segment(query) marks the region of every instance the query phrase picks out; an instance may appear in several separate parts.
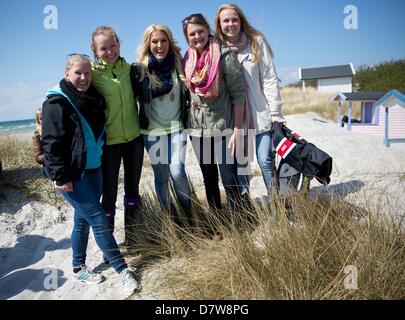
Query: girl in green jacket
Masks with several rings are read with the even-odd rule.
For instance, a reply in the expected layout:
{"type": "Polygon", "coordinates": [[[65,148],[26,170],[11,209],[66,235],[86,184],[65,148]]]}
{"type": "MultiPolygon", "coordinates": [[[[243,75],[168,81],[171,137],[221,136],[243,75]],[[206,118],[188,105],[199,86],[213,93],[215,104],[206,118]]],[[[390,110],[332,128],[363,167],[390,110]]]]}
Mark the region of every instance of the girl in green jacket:
{"type": "Polygon", "coordinates": [[[107,26],[98,26],[92,35],[92,50],[95,58],[95,62],[92,67],[93,85],[105,98],[107,103],[106,116],[106,142],[102,160],[103,182],[103,190],[102,203],[113,229],[116,206],[119,171],[122,159],[124,166],[124,187],[125,193],[124,197],[125,219],[125,240],[127,245],[130,235],[129,226],[133,225],[134,217],[141,204],[141,199],[139,193],[139,184],[143,160],[143,141],[139,125],[138,112],[132,89],[130,77],[130,65],[120,55],[120,42],[114,30],[107,26]]]}

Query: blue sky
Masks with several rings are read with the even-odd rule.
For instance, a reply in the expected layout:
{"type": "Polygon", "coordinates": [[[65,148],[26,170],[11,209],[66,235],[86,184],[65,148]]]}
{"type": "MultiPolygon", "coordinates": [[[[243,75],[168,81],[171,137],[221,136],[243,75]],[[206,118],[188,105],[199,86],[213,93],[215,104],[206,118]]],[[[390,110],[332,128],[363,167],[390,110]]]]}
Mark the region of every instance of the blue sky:
{"type": "MultiPolygon", "coordinates": [[[[67,53],[79,52],[90,54],[90,39],[92,31],[99,25],[105,24],[113,26],[117,31],[121,41],[121,54],[129,62],[134,62],[143,31],[148,25],[158,22],[169,25],[184,52],[186,46],[181,27],[181,20],[192,13],[201,12],[212,22],[217,8],[225,1],[178,1],[172,0],[136,1],[118,0],[114,1],[96,0],[71,1],[49,0],[45,1],[29,0],[16,0],[10,1],[0,0],[0,22],[1,38],[0,65],[3,75],[0,79],[0,121],[4,121],[33,118],[36,108],[41,106],[47,88],[57,83],[62,78],[67,53]],[[42,25],[48,14],[43,13],[46,5],[53,5],[57,8],[58,22],[57,29],[48,30],[42,25]]],[[[244,11],[251,23],[266,35],[275,53],[275,63],[282,85],[298,80],[297,68],[302,67],[313,67],[352,63],[357,67],[365,64],[370,65],[393,59],[405,58],[405,42],[403,38],[405,31],[405,0],[336,0],[332,1],[316,0],[234,0],[244,11]],[[355,5],[358,11],[358,30],[348,30],[344,28],[344,20],[349,15],[344,13],[344,8],[348,5],[355,5]]]]}

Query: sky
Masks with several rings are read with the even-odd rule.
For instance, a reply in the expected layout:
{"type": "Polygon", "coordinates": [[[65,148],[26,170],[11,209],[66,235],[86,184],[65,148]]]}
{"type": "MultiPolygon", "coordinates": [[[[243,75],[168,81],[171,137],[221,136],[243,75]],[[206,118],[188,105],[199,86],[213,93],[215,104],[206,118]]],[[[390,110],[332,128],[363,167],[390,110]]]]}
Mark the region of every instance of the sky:
{"type": "MultiPolygon", "coordinates": [[[[188,48],[182,32],[181,19],[193,13],[203,13],[212,25],[216,11],[224,1],[210,0],[203,1],[169,0],[133,1],[79,0],[0,0],[0,25],[1,35],[0,66],[2,73],[0,80],[0,122],[34,118],[35,111],[44,102],[46,90],[59,82],[63,77],[67,54],[72,53],[80,53],[91,54],[90,46],[91,34],[98,25],[110,25],[116,30],[121,41],[121,54],[130,64],[136,60],[136,52],[144,31],[151,23],[162,23],[170,27],[183,52],[188,48]],[[51,11],[47,10],[48,4],[53,6],[51,11]]],[[[354,67],[377,64],[389,60],[405,59],[405,43],[403,39],[405,32],[405,0],[335,0],[331,1],[319,0],[235,0],[232,2],[241,7],[251,24],[265,35],[275,54],[274,62],[282,85],[298,81],[298,68],[319,67],[353,63],[354,67]]]]}

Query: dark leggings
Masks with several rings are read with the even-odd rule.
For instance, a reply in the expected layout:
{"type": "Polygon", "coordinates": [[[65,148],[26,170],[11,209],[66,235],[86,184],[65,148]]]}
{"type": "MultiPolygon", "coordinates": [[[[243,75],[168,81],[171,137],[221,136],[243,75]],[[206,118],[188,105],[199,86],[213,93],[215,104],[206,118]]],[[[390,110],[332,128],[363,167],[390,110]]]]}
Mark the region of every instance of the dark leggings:
{"type": "Polygon", "coordinates": [[[124,166],[124,184],[125,196],[133,198],[139,196],[139,185],[143,161],[144,150],[143,139],[142,135],[126,143],[111,145],[105,145],[103,152],[102,162],[103,182],[103,191],[102,204],[105,210],[111,210],[115,209],[117,195],[119,172],[122,158],[124,166]]]}
{"type": "Polygon", "coordinates": [[[219,179],[218,168],[225,191],[228,204],[232,210],[240,197],[236,175],[237,169],[234,159],[232,159],[231,163],[226,163],[227,142],[225,137],[216,137],[216,142],[214,142],[214,138],[209,138],[191,137],[192,144],[202,172],[208,204],[212,208],[221,209],[221,199],[219,185],[219,179]],[[221,159],[219,159],[219,152],[223,153],[221,159]],[[214,150],[220,148],[223,150],[214,150]]]}

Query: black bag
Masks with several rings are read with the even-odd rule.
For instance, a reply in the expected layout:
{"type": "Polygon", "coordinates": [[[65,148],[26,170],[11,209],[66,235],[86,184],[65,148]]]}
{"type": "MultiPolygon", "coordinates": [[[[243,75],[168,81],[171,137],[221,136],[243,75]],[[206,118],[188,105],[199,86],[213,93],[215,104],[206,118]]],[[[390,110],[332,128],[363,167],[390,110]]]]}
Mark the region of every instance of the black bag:
{"type": "Polygon", "coordinates": [[[310,188],[310,184],[311,178],[304,175],[291,166],[285,161],[281,161],[274,175],[275,186],[278,194],[285,196],[292,195],[296,193],[308,193],[310,188]]]}
{"type": "Polygon", "coordinates": [[[302,138],[287,127],[277,122],[274,122],[272,132],[273,145],[277,154],[281,159],[277,169],[276,177],[279,188],[279,192],[288,192],[294,190],[299,191],[304,187],[309,187],[308,181],[315,177],[319,182],[326,185],[330,183],[330,177],[332,170],[332,158],[325,152],[321,150],[311,143],[302,138]]]}

